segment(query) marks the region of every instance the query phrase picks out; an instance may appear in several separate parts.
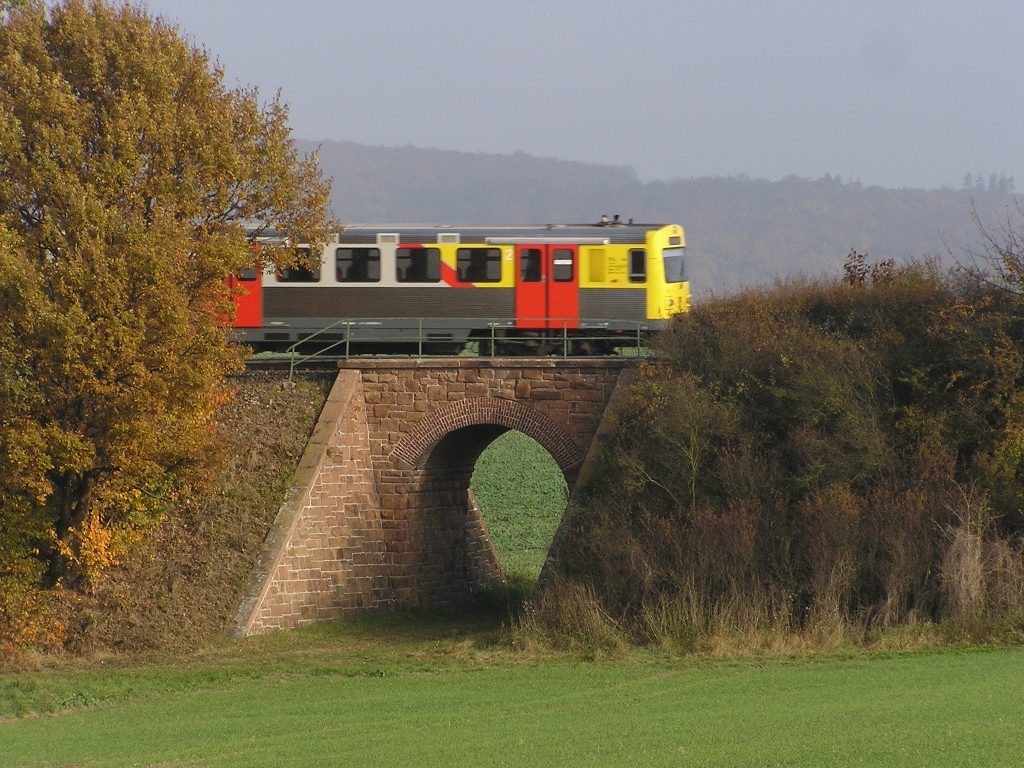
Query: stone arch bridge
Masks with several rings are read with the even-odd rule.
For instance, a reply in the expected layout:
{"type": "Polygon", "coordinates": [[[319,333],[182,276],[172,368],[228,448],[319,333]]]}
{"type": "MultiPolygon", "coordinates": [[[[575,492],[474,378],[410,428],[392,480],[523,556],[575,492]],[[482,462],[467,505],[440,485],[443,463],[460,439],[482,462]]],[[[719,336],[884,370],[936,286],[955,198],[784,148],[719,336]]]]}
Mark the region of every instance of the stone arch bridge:
{"type": "Polygon", "coordinates": [[[294,481],[271,529],[236,612],[233,634],[242,636],[355,615],[366,610],[413,606],[453,607],[463,602],[475,591],[502,583],[503,576],[469,485],[476,459],[493,440],[509,429],[519,430],[542,444],[558,464],[572,492],[584,468],[607,407],[628,378],[629,361],[622,359],[568,359],[455,358],[451,359],[351,360],[343,363],[298,468],[294,481]]]}

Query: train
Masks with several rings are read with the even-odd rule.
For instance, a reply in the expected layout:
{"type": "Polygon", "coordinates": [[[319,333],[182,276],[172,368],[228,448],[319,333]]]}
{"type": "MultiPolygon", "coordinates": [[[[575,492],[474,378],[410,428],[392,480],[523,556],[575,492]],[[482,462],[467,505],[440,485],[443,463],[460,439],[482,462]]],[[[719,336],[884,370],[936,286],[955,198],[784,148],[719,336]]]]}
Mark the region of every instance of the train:
{"type": "Polygon", "coordinates": [[[590,224],[554,224],[523,226],[359,224],[346,227],[311,258],[308,246],[296,245],[311,267],[256,267],[231,277],[236,307],[234,327],[239,338],[258,352],[314,343],[352,351],[456,354],[473,343],[481,354],[608,354],[643,342],[650,333],[664,327],[673,316],[690,308],[690,288],[686,273],[685,234],[681,225],[623,222],[618,216],[590,224]]]}

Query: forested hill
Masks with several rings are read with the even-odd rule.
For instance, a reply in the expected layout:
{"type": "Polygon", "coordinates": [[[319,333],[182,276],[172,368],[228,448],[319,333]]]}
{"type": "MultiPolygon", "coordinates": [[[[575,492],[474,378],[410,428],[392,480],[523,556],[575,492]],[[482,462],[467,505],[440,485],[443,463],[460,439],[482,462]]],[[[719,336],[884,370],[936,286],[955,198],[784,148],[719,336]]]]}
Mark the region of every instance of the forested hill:
{"type": "Polygon", "coordinates": [[[851,247],[877,259],[962,254],[962,246],[978,245],[980,237],[969,210],[972,198],[982,221],[992,228],[1005,223],[1013,198],[1003,192],[872,188],[827,177],[815,180],[790,177],[777,182],[741,177],[721,177],[642,182],[631,168],[538,158],[519,152],[509,155],[480,154],[412,147],[384,147],[330,141],[297,143],[303,152],[318,148],[325,175],[334,179],[333,209],[342,222],[531,223],[596,221],[603,213],[641,221],[681,223],[686,230],[691,277],[696,294],[770,281],[777,276],[798,273],[838,272],[851,247]]]}

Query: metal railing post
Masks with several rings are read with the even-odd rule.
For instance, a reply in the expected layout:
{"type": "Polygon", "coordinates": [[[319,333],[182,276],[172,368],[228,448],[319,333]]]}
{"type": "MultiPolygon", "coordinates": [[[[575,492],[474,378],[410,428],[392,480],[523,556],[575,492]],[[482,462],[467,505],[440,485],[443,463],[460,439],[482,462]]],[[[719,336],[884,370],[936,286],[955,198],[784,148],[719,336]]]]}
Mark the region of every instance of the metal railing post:
{"type": "Polygon", "coordinates": [[[494,357],[496,353],[495,346],[495,325],[492,321],[490,324],[491,335],[490,346],[490,357],[494,357]]]}
{"type": "Polygon", "coordinates": [[[418,317],[418,357],[423,357],[423,319],[418,317]]]}
{"type": "Polygon", "coordinates": [[[568,357],[568,345],[567,324],[567,320],[563,318],[563,358],[568,357]]]}

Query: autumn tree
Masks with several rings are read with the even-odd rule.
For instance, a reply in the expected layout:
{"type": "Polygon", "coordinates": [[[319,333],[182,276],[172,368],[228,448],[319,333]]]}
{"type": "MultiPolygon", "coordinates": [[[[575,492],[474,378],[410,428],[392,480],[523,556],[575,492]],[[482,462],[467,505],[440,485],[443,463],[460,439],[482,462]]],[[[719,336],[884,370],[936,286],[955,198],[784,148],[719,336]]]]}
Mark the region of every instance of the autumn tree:
{"type": "MultiPolygon", "coordinates": [[[[0,4],[0,552],[0,574],[34,574],[49,583],[74,586],[108,564],[199,478],[215,432],[213,413],[226,395],[225,375],[240,365],[243,351],[230,338],[231,297],[224,278],[253,263],[252,238],[270,229],[316,244],[325,236],[328,189],[313,158],[299,158],[290,137],[286,108],[277,97],[264,104],[255,90],[225,88],[222,71],[205,52],[184,41],[176,28],[134,6],[69,0],[50,6],[32,1],[0,4]]],[[[289,257],[283,247],[263,251],[263,261],[283,263],[289,257]]]]}

